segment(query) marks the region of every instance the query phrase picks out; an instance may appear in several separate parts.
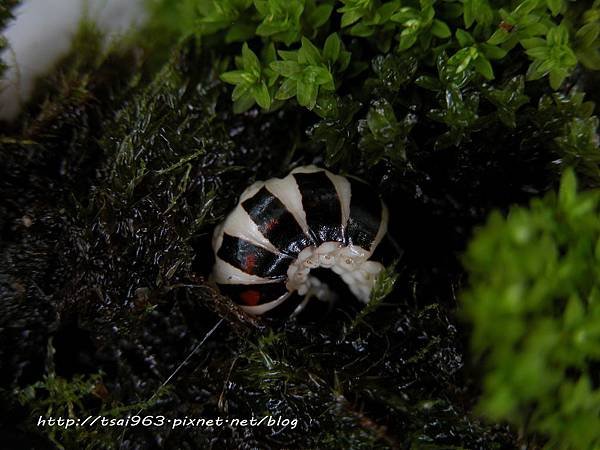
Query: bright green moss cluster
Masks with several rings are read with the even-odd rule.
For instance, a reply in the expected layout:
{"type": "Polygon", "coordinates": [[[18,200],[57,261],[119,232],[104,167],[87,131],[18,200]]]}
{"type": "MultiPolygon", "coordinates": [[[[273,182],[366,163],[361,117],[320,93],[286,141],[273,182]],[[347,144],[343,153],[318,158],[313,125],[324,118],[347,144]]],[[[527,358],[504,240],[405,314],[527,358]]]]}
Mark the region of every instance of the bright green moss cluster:
{"type": "Polygon", "coordinates": [[[600,357],[600,192],[577,193],[574,173],[568,170],[563,177],[558,195],[552,194],[541,200],[533,200],[529,208],[513,208],[505,219],[498,213],[493,213],[485,226],[477,232],[467,251],[465,262],[470,274],[471,287],[463,296],[464,315],[473,325],[471,340],[473,351],[485,362],[484,389],[480,404],[481,411],[495,420],[505,420],[519,426],[529,433],[536,432],[550,438],[546,448],[595,449],[600,445],[600,391],[597,374],[600,357]]]}
{"type": "Polygon", "coordinates": [[[496,65],[525,51],[529,61],[527,79],[534,80],[548,76],[552,88],[557,90],[579,62],[590,69],[600,70],[600,59],[598,37],[600,30],[600,3],[547,0],[497,1],[481,0],[412,0],[408,1],[350,0],[337,1],[331,0],[188,0],[178,6],[181,16],[195,19],[179,32],[204,36],[217,34],[227,42],[252,42],[253,52],[244,46],[243,57],[236,62],[238,70],[224,75],[223,80],[236,86],[233,96],[237,111],[243,111],[256,103],[265,110],[277,108],[282,101],[295,97],[299,104],[325,117],[336,115],[333,107],[315,108],[319,103],[330,104],[336,101],[336,89],[351,82],[358,72],[368,69],[361,57],[365,48],[373,48],[382,53],[408,53],[432,64],[441,55],[445,55],[450,76],[457,85],[466,78],[494,79],[496,65]],[[344,41],[352,46],[352,62],[348,71],[348,58],[344,57],[341,63],[336,57],[344,41]],[[282,70],[282,63],[297,62],[299,66],[282,70]],[[244,78],[238,76],[240,71],[253,71],[252,77],[244,78]],[[250,53],[255,60],[251,69],[247,64],[250,53]]]}
{"type": "Polygon", "coordinates": [[[414,167],[412,154],[428,152],[432,143],[435,149],[463,146],[479,139],[473,134],[482,133],[500,145],[509,135],[537,137],[537,145],[555,153],[555,160],[574,166],[578,174],[586,177],[585,184],[600,184],[600,174],[593,168],[598,145],[591,137],[596,132],[592,109],[577,91],[592,82],[588,74],[600,68],[600,1],[579,2],[534,0],[508,1],[468,0],[377,1],[373,0],[229,0],[224,2],[213,0],[152,0],[153,22],[160,24],[159,29],[199,41],[206,52],[218,54],[221,80],[232,86],[233,111],[239,114],[255,106],[264,112],[312,110],[321,120],[303,130],[323,154],[326,165],[340,164],[345,170],[354,171],[351,161],[363,160],[369,167],[388,162],[402,169],[414,167]]]}

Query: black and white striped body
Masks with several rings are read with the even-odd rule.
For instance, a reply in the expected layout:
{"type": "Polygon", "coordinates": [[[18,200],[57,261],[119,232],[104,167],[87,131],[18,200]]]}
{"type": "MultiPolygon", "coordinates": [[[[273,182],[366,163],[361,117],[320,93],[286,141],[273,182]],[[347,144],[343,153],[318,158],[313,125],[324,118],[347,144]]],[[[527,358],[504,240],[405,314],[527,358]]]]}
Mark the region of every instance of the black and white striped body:
{"type": "Polygon", "coordinates": [[[364,182],[340,176],[314,166],[306,166],[295,169],[283,179],[276,178],[254,183],[243,192],[236,207],[215,231],[212,242],[216,260],[212,276],[222,292],[231,298],[252,314],[262,314],[284,302],[295,290],[301,295],[321,288],[321,283],[309,274],[311,268],[328,267],[341,276],[357,299],[367,302],[376,277],[383,267],[379,262],[367,261],[387,231],[388,209],[364,182]]]}

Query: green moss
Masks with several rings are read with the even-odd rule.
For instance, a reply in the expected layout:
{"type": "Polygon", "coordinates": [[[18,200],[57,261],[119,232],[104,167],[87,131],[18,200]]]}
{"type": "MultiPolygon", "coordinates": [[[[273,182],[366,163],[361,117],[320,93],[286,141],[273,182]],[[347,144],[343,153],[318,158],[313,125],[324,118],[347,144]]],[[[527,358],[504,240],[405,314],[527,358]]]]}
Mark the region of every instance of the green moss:
{"type": "Polygon", "coordinates": [[[78,447],[87,449],[98,448],[109,448],[117,442],[122,432],[121,427],[101,425],[101,421],[124,421],[127,417],[140,414],[144,410],[151,407],[167,393],[167,389],[161,389],[147,401],[123,405],[111,396],[103,382],[104,373],[97,373],[87,376],[78,374],[70,380],[56,375],[54,359],[55,351],[51,338],[48,342],[46,373],[43,379],[25,387],[15,390],[14,394],[23,407],[27,408],[33,422],[41,434],[46,436],[59,449],[78,447]],[[58,425],[49,423],[49,418],[62,419],[62,423],[58,425]],[[80,426],[81,421],[90,424],[80,426]],[[97,427],[91,424],[98,422],[97,427]]]}
{"type": "Polygon", "coordinates": [[[596,365],[600,332],[597,315],[600,311],[597,282],[600,229],[600,198],[597,192],[577,193],[574,173],[568,170],[563,177],[559,193],[532,201],[529,208],[515,207],[506,218],[495,212],[485,226],[478,231],[466,254],[465,263],[470,273],[471,288],[463,295],[464,312],[474,327],[471,342],[474,353],[485,360],[484,389],[480,404],[480,410],[493,419],[510,421],[529,433],[537,432],[548,437],[547,448],[582,449],[597,448],[600,438],[596,426],[600,409],[600,394],[596,386],[596,365]]]}
{"type": "MultiPolygon", "coordinates": [[[[263,37],[263,49],[275,44],[280,52],[262,60],[266,67],[282,66],[277,56],[289,61],[287,50],[301,40],[317,39],[316,46],[323,50],[326,45],[325,36],[333,31],[355,39],[355,44],[376,46],[380,52],[387,53],[391,50],[416,54],[422,59],[431,61],[442,52],[449,53],[448,65],[453,77],[457,79],[474,76],[486,80],[494,79],[494,64],[501,67],[508,54],[523,48],[531,61],[527,73],[528,81],[548,76],[553,89],[558,89],[573,70],[579,60],[589,68],[598,69],[598,46],[596,40],[599,30],[597,1],[584,12],[561,0],[548,2],[533,0],[514,2],[500,2],[500,7],[494,7],[486,0],[437,2],[432,0],[416,2],[345,1],[340,8],[331,1],[301,1],[283,2],[279,0],[251,1],[244,0],[221,3],[209,1],[187,2],[180,12],[195,18],[195,26],[180,28],[182,33],[193,33],[203,36],[219,33],[224,36],[226,42],[249,40],[254,36],[263,37]]],[[[265,95],[274,98],[279,94],[282,100],[293,96],[287,94],[290,74],[289,70],[264,87],[265,95]]],[[[304,101],[299,98],[299,104],[313,110],[315,106],[320,77],[314,76],[303,80],[304,89],[315,93],[315,101],[304,101]]],[[[348,77],[334,70],[338,88],[347,83],[348,77]]],[[[260,102],[260,106],[266,110],[272,108],[271,102],[260,102]]],[[[322,103],[331,94],[321,93],[322,103]]],[[[336,61],[329,61],[329,69],[333,69],[336,61]]],[[[241,81],[229,80],[240,86],[241,81]]],[[[358,52],[353,51],[355,60],[358,52]]]]}
{"type": "MultiPolygon", "coordinates": [[[[233,92],[234,110],[242,113],[257,104],[265,111],[276,111],[282,108],[306,107],[324,119],[310,128],[316,145],[325,144],[325,159],[330,164],[340,164],[348,171],[356,172],[356,160],[360,157],[369,167],[386,162],[403,168],[416,166],[410,152],[426,152],[431,143],[438,149],[468,145],[475,133],[484,133],[506,141],[506,131],[498,128],[498,118],[513,134],[530,133],[536,112],[528,111],[554,90],[566,94],[581,75],[574,70],[579,60],[586,70],[595,70],[598,51],[598,2],[580,2],[576,5],[561,1],[548,2],[533,0],[514,2],[463,1],[379,2],[296,2],[281,4],[274,0],[261,2],[233,2],[217,7],[211,1],[187,2],[185,12],[196,19],[196,27],[179,29],[182,34],[200,36],[206,48],[223,48],[223,35],[229,51],[238,53],[242,40],[246,57],[234,58],[239,69],[222,73],[222,79],[236,86],[233,92]],[[534,81],[545,76],[549,78],[552,89],[534,81]],[[428,127],[428,142],[420,141],[424,129],[419,122],[428,127]],[[285,8],[296,8],[293,14],[285,8]]],[[[552,137],[536,133],[540,149],[555,149],[554,159],[567,160],[588,177],[587,181],[595,186],[599,181],[589,165],[572,163],[572,159],[589,160],[598,143],[590,142],[574,155],[572,146],[553,143],[568,141],[570,125],[561,124],[552,137]]],[[[590,116],[577,113],[581,120],[590,116]]]]}

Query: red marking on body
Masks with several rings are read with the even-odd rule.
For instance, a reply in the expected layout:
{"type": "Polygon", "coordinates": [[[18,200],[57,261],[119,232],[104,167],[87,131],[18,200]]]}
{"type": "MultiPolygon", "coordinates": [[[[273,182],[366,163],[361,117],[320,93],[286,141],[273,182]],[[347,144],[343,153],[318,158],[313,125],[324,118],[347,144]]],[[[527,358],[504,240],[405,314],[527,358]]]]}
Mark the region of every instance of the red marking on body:
{"type": "Polygon", "coordinates": [[[278,220],[274,218],[273,218],[269,220],[265,225],[266,230],[269,232],[275,227],[277,226],[278,222],[278,220]]]}
{"type": "Polygon", "coordinates": [[[256,255],[252,254],[248,254],[245,258],[244,263],[245,268],[247,273],[251,274],[255,271],[254,270],[256,263],[256,255]]]}
{"type": "Polygon", "coordinates": [[[260,292],[256,290],[246,290],[248,291],[243,291],[240,295],[240,297],[245,304],[249,306],[256,306],[260,300],[261,296],[260,292]]]}

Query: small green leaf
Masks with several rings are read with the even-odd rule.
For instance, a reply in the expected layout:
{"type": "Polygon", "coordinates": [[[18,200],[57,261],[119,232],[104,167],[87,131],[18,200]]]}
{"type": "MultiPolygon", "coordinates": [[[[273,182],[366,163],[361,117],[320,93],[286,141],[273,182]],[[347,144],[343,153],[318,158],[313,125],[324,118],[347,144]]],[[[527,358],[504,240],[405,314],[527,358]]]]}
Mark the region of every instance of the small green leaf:
{"type": "Polygon", "coordinates": [[[287,79],[283,81],[275,95],[275,99],[280,100],[286,100],[296,96],[297,88],[297,81],[292,79],[287,79]]]}
{"type": "Polygon", "coordinates": [[[278,50],[277,52],[281,58],[285,61],[298,61],[298,51],[292,51],[278,50]]]}
{"type": "Polygon", "coordinates": [[[395,22],[407,25],[411,21],[415,21],[419,19],[419,12],[415,8],[407,7],[403,7],[396,13],[392,15],[390,19],[395,22]]]}
{"type": "Polygon", "coordinates": [[[338,113],[337,99],[336,99],[335,95],[329,94],[322,94],[320,91],[313,111],[323,118],[333,118],[337,117],[338,113]]]}
{"type": "Polygon", "coordinates": [[[350,30],[350,35],[365,38],[373,35],[375,31],[375,27],[363,22],[361,22],[354,25],[350,30]]]}
{"type": "Polygon", "coordinates": [[[531,49],[539,47],[546,47],[546,41],[541,38],[537,38],[533,37],[535,38],[530,38],[522,39],[520,42],[522,46],[526,49],[531,49]]]}
{"type": "Polygon", "coordinates": [[[554,68],[550,70],[549,76],[551,88],[555,90],[558,90],[562,84],[564,80],[568,75],[568,71],[562,68],[554,68]]]}
{"type": "Polygon", "coordinates": [[[306,82],[313,83],[317,85],[325,85],[323,84],[333,83],[333,79],[332,75],[327,68],[320,66],[309,66],[303,70],[303,77],[306,82]]]}
{"type": "Polygon", "coordinates": [[[318,90],[316,84],[312,83],[307,83],[301,80],[297,80],[297,99],[299,104],[309,109],[313,109],[316,103],[317,96],[318,90]]]}
{"type": "Polygon", "coordinates": [[[470,28],[473,24],[475,22],[482,26],[487,26],[492,23],[494,16],[493,11],[487,0],[464,0],[463,5],[463,16],[465,27],[470,28]]]}
{"type": "Polygon", "coordinates": [[[238,100],[243,96],[247,94],[250,88],[251,87],[247,84],[237,84],[232,93],[232,99],[234,102],[238,100]]]}
{"type": "Polygon", "coordinates": [[[582,47],[587,48],[591,47],[597,42],[600,35],[600,22],[592,22],[586,24],[579,29],[576,34],[576,38],[578,42],[582,47]]]}
{"type": "Polygon", "coordinates": [[[399,8],[400,2],[396,1],[392,1],[387,3],[383,3],[376,12],[376,16],[379,16],[378,24],[382,24],[390,20],[395,11],[399,8]]]}
{"type": "Polygon", "coordinates": [[[491,64],[484,56],[480,55],[475,59],[474,64],[476,71],[486,78],[488,80],[492,80],[494,77],[493,69],[491,64]]]}
{"type": "Polygon", "coordinates": [[[321,57],[319,49],[308,39],[302,36],[301,41],[301,47],[298,51],[298,63],[303,64],[318,65],[321,61],[321,57]]]}
{"type": "Polygon", "coordinates": [[[530,13],[536,8],[537,8],[540,2],[540,0],[522,0],[513,13],[518,16],[526,16],[530,13]]]}
{"type": "Polygon", "coordinates": [[[268,89],[264,81],[258,84],[255,84],[252,88],[252,93],[255,99],[257,104],[261,107],[265,109],[269,109],[271,105],[271,100],[268,89]]]}
{"type": "Polygon", "coordinates": [[[550,51],[548,47],[544,46],[540,46],[538,47],[533,47],[529,48],[526,52],[527,55],[534,59],[546,59],[550,57],[550,51]]]}
{"type": "Polygon", "coordinates": [[[585,316],[585,311],[582,306],[581,301],[577,296],[572,296],[569,300],[565,309],[564,316],[564,321],[565,325],[569,328],[573,328],[579,325],[581,321],[585,316]]]}
{"type": "Polygon", "coordinates": [[[553,16],[556,16],[562,12],[564,5],[564,4],[563,0],[546,0],[546,2],[548,6],[551,11],[553,16]]]}
{"type": "Polygon", "coordinates": [[[264,48],[263,53],[263,60],[266,64],[270,64],[272,62],[277,60],[277,54],[274,43],[272,41],[269,45],[264,48]]]}
{"type": "Polygon", "coordinates": [[[588,50],[578,52],[577,55],[578,60],[580,61],[582,65],[591,70],[600,71],[600,53],[594,49],[586,49],[588,50]]]}
{"type": "Polygon", "coordinates": [[[502,28],[500,28],[494,32],[487,42],[492,45],[499,45],[504,43],[510,39],[511,37],[510,32],[509,32],[502,28]]]}
{"type": "Polygon", "coordinates": [[[549,45],[554,45],[559,46],[568,44],[569,40],[569,32],[567,28],[564,24],[552,28],[548,31],[547,36],[547,40],[549,45]]]}
{"type": "Polygon", "coordinates": [[[261,66],[259,60],[255,53],[248,47],[247,43],[244,43],[242,50],[242,58],[243,66],[246,71],[256,75],[257,79],[260,75],[261,66]]]}
{"type": "Polygon", "coordinates": [[[503,58],[507,55],[507,50],[503,49],[503,48],[492,45],[485,43],[479,45],[480,49],[488,59],[493,60],[498,60],[503,58]]]}
{"type": "Polygon", "coordinates": [[[297,77],[301,74],[302,70],[302,66],[298,63],[294,61],[273,61],[269,67],[277,73],[287,78],[293,78],[297,77]]]}
{"type": "Polygon", "coordinates": [[[339,70],[342,71],[346,70],[346,68],[350,65],[352,53],[348,51],[342,50],[339,55],[338,60],[339,70]]]}
{"type": "Polygon", "coordinates": [[[560,185],[559,192],[559,203],[560,207],[564,210],[569,210],[574,203],[577,195],[577,181],[574,173],[572,169],[567,169],[563,174],[560,185]]]}
{"type": "Polygon", "coordinates": [[[464,0],[463,8],[464,8],[463,12],[463,16],[465,27],[468,28],[472,25],[475,19],[474,10],[474,6],[475,0],[464,0]]]}
{"type": "Polygon", "coordinates": [[[255,33],[256,27],[252,24],[238,23],[231,26],[227,32],[225,39],[225,43],[240,42],[245,41],[251,39],[255,33]]]}
{"type": "Polygon", "coordinates": [[[220,75],[221,80],[227,83],[232,84],[239,84],[244,83],[249,81],[251,82],[254,80],[248,80],[248,75],[246,71],[242,70],[235,70],[233,71],[226,72],[220,75]]]}
{"type": "Polygon", "coordinates": [[[333,10],[333,5],[329,4],[321,4],[313,10],[307,19],[313,28],[318,28],[324,25],[328,21],[331,14],[333,10]]]}
{"type": "Polygon", "coordinates": [[[251,92],[248,90],[243,93],[234,103],[233,109],[235,114],[243,113],[249,109],[255,104],[255,100],[251,92]]]}
{"type": "Polygon", "coordinates": [[[337,33],[332,33],[326,40],[324,45],[323,52],[323,57],[332,64],[336,62],[339,56],[341,48],[341,41],[337,33]]]}
{"type": "Polygon", "coordinates": [[[453,67],[456,74],[459,74],[467,69],[471,63],[478,55],[477,49],[474,47],[468,47],[460,50],[448,59],[448,66],[453,67]]]}
{"type": "Polygon", "coordinates": [[[435,36],[439,38],[444,39],[450,37],[452,33],[450,29],[447,24],[435,18],[432,23],[431,29],[431,33],[435,36]]]}
{"type": "Polygon", "coordinates": [[[401,51],[406,50],[412,47],[416,42],[418,37],[416,29],[408,28],[403,30],[400,34],[400,41],[398,49],[401,51]]]}
{"type": "Polygon", "coordinates": [[[341,27],[344,28],[355,23],[356,22],[362,17],[362,13],[360,11],[354,10],[353,11],[349,11],[344,13],[341,20],[341,27]]]}
{"type": "Polygon", "coordinates": [[[466,31],[461,29],[457,29],[455,33],[457,39],[461,47],[465,47],[470,46],[475,44],[475,41],[470,33],[466,31]]]}

